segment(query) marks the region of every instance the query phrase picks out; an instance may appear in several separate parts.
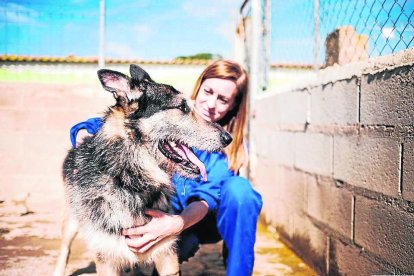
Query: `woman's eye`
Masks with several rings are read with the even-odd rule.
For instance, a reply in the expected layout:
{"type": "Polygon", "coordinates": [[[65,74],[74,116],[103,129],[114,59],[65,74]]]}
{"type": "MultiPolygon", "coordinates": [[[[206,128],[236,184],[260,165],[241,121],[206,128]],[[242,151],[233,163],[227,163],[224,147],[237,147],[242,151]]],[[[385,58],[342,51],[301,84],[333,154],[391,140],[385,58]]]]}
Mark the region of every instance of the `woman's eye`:
{"type": "Polygon", "coordinates": [[[220,98],[222,99],[219,99],[222,104],[227,104],[228,102],[228,100],[226,99],[220,98]]]}
{"type": "Polygon", "coordinates": [[[205,94],[211,95],[212,94],[214,93],[210,90],[206,89],[204,89],[205,94]]]}

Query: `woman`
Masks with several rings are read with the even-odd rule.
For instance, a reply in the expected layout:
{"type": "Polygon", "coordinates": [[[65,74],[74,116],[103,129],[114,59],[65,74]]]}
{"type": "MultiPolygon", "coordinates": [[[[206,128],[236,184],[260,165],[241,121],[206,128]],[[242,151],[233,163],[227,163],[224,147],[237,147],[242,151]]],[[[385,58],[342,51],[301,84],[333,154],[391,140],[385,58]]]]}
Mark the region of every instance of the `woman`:
{"type": "MultiPolygon", "coordinates": [[[[254,247],[257,221],[262,205],[261,197],[252,187],[248,180],[238,175],[239,169],[247,163],[247,154],[243,139],[243,132],[246,120],[247,108],[248,74],[239,64],[230,61],[220,60],[208,65],[198,79],[192,96],[195,112],[205,120],[218,123],[233,135],[233,142],[221,153],[210,153],[194,150],[197,157],[204,163],[208,176],[208,181],[202,181],[186,179],[177,174],[173,179],[177,192],[172,201],[173,208],[176,215],[167,214],[157,210],[148,210],[146,214],[153,218],[146,225],[123,230],[123,234],[130,249],[135,252],[145,252],[162,239],[172,235],[180,235],[178,247],[180,262],[187,260],[195,254],[200,243],[209,243],[224,240],[224,256],[227,269],[227,275],[251,275],[254,262],[254,247]]],[[[90,133],[95,133],[99,127],[99,119],[94,118],[74,126],[71,131],[71,136],[73,144],[79,130],[85,128],[90,133]]]]}

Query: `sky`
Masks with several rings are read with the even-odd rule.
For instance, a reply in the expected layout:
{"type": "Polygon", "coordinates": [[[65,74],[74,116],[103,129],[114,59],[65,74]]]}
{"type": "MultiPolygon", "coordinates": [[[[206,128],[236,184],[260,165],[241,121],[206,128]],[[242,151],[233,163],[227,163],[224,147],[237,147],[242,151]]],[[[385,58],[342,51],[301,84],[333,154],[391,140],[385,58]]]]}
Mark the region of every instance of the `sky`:
{"type": "MultiPolygon", "coordinates": [[[[205,52],[230,57],[233,52],[233,40],[241,0],[186,0],[182,1],[172,0],[142,0],[136,1],[114,0],[106,0],[106,29],[105,40],[106,56],[116,58],[159,59],[172,59],[178,56],[195,54],[205,52]]],[[[72,55],[81,56],[96,56],[99,48],[99,0],[0,0],[0,53],[5,54],[60,56],[72,55]]]]}
{"type": "MultiPolygon", "coordinates": [[[[236,26],[240,17],[239,10],[244,0],[106,0],[105,45],[105,57],[112,58],[154,60],[170,60],[180,56],[186,56],[205,52],[223,56],[225,58],[233,58],[236,26]]],[[[0,54],[42,56],[62,56],[97,57],[99,52],[99,0],[0,0],[0,54]]],[[[370,55],[377,56],[414,46],[414,15],[414,0],[320,0],[320,33],[319,58],[323,60],[324,37],[339,25],[353,25],[358,33],[368,35],[370,55]]],[[[312,63],[313,55],[313,0],[272,0],[271,4],[270,45],[270,61],[281,63],[312,63]]]]}

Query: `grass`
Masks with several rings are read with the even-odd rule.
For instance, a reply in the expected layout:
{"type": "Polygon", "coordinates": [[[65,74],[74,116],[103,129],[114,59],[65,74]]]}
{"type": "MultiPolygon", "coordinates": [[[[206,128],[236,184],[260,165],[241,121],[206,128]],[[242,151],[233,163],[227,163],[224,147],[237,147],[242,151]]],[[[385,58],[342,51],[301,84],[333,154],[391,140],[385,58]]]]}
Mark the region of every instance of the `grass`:
{"type": "Polygon", "coordinates": [[[96,75],[67,72],[56,72],[28,70],[23,69],[18,71],[4,68],[0,68],[0,82],[17,83],[27,83],[25,82],[34,83],[50,83],[69,84],[80,83],[82,84],[87,83],[91,84],[96,83],[96,75]]]}

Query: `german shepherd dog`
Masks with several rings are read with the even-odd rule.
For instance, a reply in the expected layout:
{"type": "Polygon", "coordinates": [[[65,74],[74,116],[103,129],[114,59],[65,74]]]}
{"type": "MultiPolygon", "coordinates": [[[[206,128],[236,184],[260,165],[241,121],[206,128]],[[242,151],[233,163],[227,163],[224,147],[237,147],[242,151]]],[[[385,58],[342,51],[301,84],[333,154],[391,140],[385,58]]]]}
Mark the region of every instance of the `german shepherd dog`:
{"type": "Polygon", "coordinates": [[[153,262],[159,275],[179,275],[179,267],[175,244],[176,238],[165,238],[145,253],[133,253],[128,247],[121,233],[123,229],[146,224],[150,219],[144,214],[147,208],[157,209],[166,212],[170,211],[169,201],[174,192],[171,178],[176,172],[188,178],[197,178],[201,173],[205,178],[205,168],[192,151],[192,147],[211,152],[221,150],[231,142],[231,135],[218,125],[204,120],[192,111],[183,95],[171,86],[157,83],[152,80],[146,71],[136,65],[130,65],[131,77],[115,71],[103,69],[98,71],[98,76],[104,89],[112,93],[116,100],[116,104],[108,108],[103,118],[103,125],[95,135],[87,138],[80,146],[69,151],[63,165],[63,176],[65,184],[65,192],[69,208],[62,229],[63,234],[60,254],[54,274],[63,276],[69,254],[71,243],[78,231],[82,234],[90,250],[95,253],[97,271],[99,275],[120,275],[124,269],[153,262]]]}

